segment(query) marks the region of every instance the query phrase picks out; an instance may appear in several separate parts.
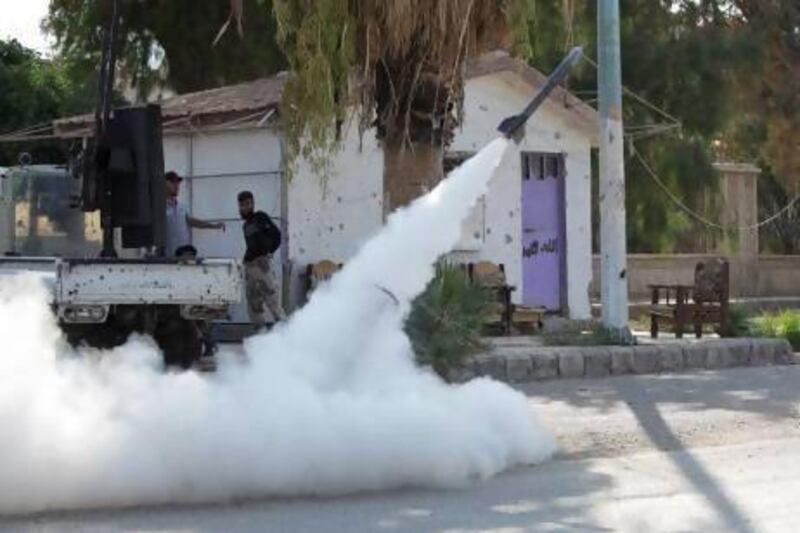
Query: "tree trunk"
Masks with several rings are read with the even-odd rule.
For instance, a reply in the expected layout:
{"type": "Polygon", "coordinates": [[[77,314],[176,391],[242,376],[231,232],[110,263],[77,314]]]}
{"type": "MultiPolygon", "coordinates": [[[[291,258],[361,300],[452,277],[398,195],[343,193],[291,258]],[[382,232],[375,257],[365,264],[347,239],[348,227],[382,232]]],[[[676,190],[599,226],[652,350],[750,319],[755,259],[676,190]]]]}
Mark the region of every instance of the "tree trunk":
{"type": "Polygon", "coordinates": [[[414,144],[410,147],[405,147],[400,143],[392,143],[384,142],[383,146],[384,160],[383,184],[384,190],[384,218],[400,207],[407,205],[417,198],[433,189],[443,177],[443,149],[439,146],[426,143],[414,144]]]}

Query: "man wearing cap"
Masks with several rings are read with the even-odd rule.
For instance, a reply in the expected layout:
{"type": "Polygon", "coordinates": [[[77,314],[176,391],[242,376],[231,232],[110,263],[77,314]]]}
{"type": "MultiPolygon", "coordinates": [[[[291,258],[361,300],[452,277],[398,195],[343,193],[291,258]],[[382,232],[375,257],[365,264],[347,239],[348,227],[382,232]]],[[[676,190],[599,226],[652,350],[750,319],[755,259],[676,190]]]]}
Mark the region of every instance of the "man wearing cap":
{"type": "Polygon", "coordinates": [[[178,200],[180,185],[183,180],[176,172],[170,171],[165,174],[166,182],[166,227],[165,254],[170,257],[174,256],[178,248],[191,244],[190,232],[189,228],[226,230],[223,222],[209,222],[190,216],[185,205],[178,200]]]}
{"type": "Polygon", "coordinates": [[[246,293],[249,315],[252,323],[258,326],[265,325],[266,321],[264,317],[265,308],[269,310],[275,321],[286,319],[285,313],[279,301],[277,283],[271,268],[271,256],[281,245],[281,232],[267,214],[262,211],[255,211],[253,194],[249,191],[241,191],[237,197],[240,216],[244,220],[243,229],[246,246],[244,260],[246,283],[246,293]]]}

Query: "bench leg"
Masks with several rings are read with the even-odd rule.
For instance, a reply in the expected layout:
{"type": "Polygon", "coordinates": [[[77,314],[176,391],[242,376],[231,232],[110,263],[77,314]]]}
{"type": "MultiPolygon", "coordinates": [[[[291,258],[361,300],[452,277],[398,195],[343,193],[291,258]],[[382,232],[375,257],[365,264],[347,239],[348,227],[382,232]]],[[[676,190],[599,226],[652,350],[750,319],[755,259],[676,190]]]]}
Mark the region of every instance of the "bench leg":
{"type": "Polygon", "coordinates": [[[658,317],[655,315],[651,315],[651,338],[656,339],[658,336],[659,331],[658,322],[658,317]]]}
{"type": "Polygon", "coordinates": [[[675,334],[677,339],[681,339],[683,338],[684,330],[684,325],[682,320],[676,320],[675,325],[675,334]]]}
{"type": "Polygon", "coordinates": [[[695,335],[697,339],[703,338],[702,337],[702,322],[698,321],[696,321],[694,325],[695,335]]]}

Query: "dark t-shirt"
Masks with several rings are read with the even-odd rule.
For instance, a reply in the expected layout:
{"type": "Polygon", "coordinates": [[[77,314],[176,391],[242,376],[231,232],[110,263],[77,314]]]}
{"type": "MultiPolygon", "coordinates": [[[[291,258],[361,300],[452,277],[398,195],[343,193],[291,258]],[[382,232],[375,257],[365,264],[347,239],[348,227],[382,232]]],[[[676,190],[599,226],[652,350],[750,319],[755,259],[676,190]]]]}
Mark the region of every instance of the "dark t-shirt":
{"type": "Polygon", "coordinates": [[[251,261],[265,255],[274,253],[281,244],[281,232],[266,213],[258,211],[252,214],[244,220],[243,229],[246,246],[246,252],[244,257],[244,261],[251,261]]]}

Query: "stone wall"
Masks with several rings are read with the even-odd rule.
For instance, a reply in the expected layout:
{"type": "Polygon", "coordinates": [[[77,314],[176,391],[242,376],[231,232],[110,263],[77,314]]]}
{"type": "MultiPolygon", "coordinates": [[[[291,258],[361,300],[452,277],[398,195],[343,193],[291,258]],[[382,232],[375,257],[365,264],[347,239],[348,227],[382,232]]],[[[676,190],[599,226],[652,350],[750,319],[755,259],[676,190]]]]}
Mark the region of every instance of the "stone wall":
{"type": "MultiPolygon", "coordinates": [[[[694,267],[698,262],[725,256],[730,262],[730,295],[735,298],[800,298],[800,256],[759,255],[759,236],[756,227],[758,213],[757,182],[761,172],[759,168],[750,164],[728,162],[715,164],[720,177],[718,194],[714,203],[719,207],[718,219],[723,226],[741,228],[724,239],[711,239],[705,243],[707,253],[685,254],[632,254],[628,256],[628,269],[629,297],[632,303],[649,302],[651,295],[647,285],[656,284],[693,284],[694,267]]],[[[593,282],[590,290],[593,301],[599,299],[600,283],[600,261],[596,255],[593,259],[593,282]]]]}
{"type": "MultiPolygon", "coordinates": [[[[754,273],[747,276],[735,276],[740,255],[729,256],[731,263],[731,294],[735,297],[742,296],[768,298],[784,297],[800,297],[800,256],[781,256],[763,255],[756,258],[754,266],[749,258],[746,270],[754,273]]],[[[711,254],[630,254],[627,267],[630,302],[644,302],[650,299],[649,284],[692,284],[695,266],[698,262],[721,256],[711,254]]],[[[600,258],[596,255],[593,259],[593,281],[591,287],[591,296],[594,301],[600,298],[600,258]]]]}

